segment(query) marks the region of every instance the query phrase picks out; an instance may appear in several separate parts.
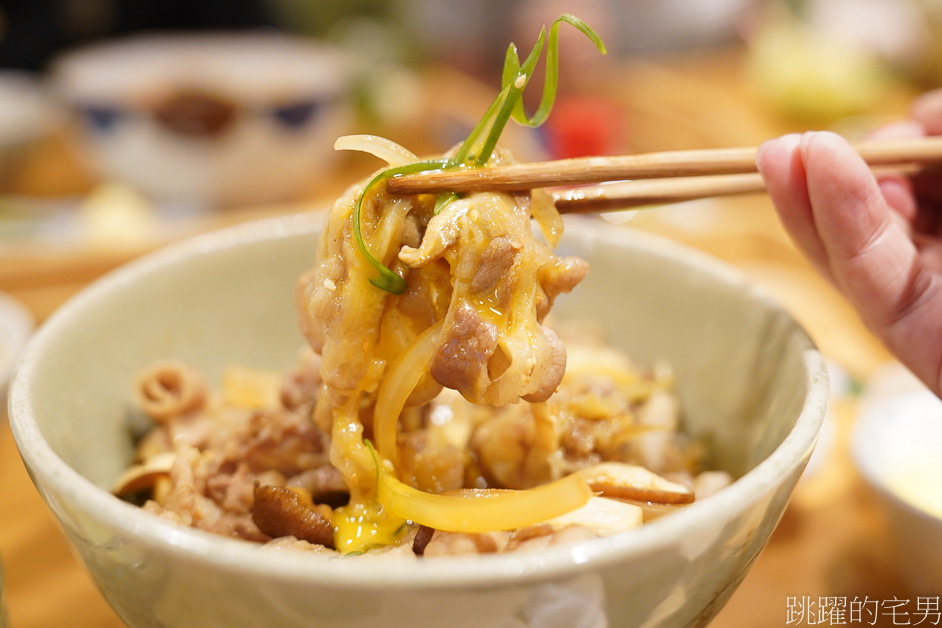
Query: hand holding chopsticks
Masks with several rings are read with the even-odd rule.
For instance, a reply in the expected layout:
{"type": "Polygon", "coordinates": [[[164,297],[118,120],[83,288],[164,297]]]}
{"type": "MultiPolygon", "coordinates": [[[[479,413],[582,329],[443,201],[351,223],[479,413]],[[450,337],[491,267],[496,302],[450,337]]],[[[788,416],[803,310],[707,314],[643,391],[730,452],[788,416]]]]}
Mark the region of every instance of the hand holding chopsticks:
{"type": "MultiPolygon", "coordinates": [[[[724,195],[762,192],[764,184],[756,169],[756,147],[664,152],[606,157],[590,157],[469,169],[456,169],[396,177],[389,180],[388,191],[398,194],[429,192],[490,190],[513,191],[545,187],[567,187],[615,181],[620,183],[564,191],[556,194],[558,208],[565,213],[614,209],[724,195]],[[661,179],[657,181],[644,181],[639,179],[661,179]]],[[[942,137],[859,143],[854,148],[870,166],[889,166],[907,173],[936,164],[942,164],[942,137]]]]}

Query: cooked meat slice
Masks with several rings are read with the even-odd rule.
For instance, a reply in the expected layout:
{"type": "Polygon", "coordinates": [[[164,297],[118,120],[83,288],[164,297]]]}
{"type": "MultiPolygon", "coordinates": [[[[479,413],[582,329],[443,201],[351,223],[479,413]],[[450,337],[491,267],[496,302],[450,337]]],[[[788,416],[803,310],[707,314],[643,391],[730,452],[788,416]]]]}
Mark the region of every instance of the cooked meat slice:
{"type": "Polygon", "coordinates": [[[301,359],[297,365],[282,377],[280,392],[280,401],[286,409],[293,410],[314,401],[322,386],[320,371],[321,360],[319,355],[309,349],[302,353],[301,359]]]}
{"type": "Polygon", "coordinates": [[[467,303],[462,303],[452,312],[452,324],[445,327],[440,343],[440,348],[433,358],[430,368],[433,378],[442,385],[459,391],[467,398],[477,397],[490,383],[486,366],[498,347],[498,331],[496,325],[485,320],[477,310],[467,303]]]}
{"type": "Polygon", "coordinates": [[[348,501],[349,495],[349,488],[346,484],[340,471],[331,465],[325,465],[317,468],[307,470],[290,478],[284,483],[287,488],[299,487],[310,493],[313,503],[326,504],[335,507],[342,505],[348,501]]]}
{"type": "Polygon", "coordinates": [[[558,447],[558,437],[552,417],[534,413],[530,407],[524,404],[505,407],[477,426],[471,438],[470,448],[489,486],[502,488],[519,489],[531,488],[554,479],[554,470],[551,464],[552,454],[558,447]]]}
{"type": "Polygon", "coordinates": [[[535,391],[521,396],[524,400],[534,403],[546,401],[556,390],[564,376],[567,356],[565,347],[553,330],[542,326],[539,330],[543,337],[544,345],[543,351],[531,374],[531,378],[539,383],[535,391]]]}
{"type": "Polygon", "coordinates": [[[431,539],[426,545],[423,553],[424,557],[447,556],[457,556],[464,555],[494,553],[502,551],[508,544],[511,532],[490,532],[470,534],[435,530],[431,539]]]}
{"type": "Polygon", "coordinates": [[[400,462],[399,475],[404,482],[423,491],[437,494],[462,488],[464,484],[465,466],[464,453],[452,444],[435,437],[426,428],[403,434],[400,438],[400,462]]]}
{"type": "Polygon", "coordinates": [[[496,287],[499,280],[506,275],[515,262],[517,254],[522,248],[522,244],[515,240],[512,236],[503,235],[495,238],[486,245],[480,256],[480,264],[476,270],[471,281],[470,288],[471,292],[478,293],[489,291],[496,287]]]}
{"type": "Polygon", "coordinates": [[[226,510],[206,494],[207,479],[216,477],[218,482],[224,481],[216,461],[202,455],[195,448],[179,449],[171,471],[171,485],[163,505],[150,500],[146,505],[147,510],[182,524],[213,533],[256,541],[265,541],[268,537],[259,531],[247,511],[234,511],[226,510]]]}
{"type": "Polygon", "coordinates": [[[166,422],[172,419],[200,411],[206,402],[207,394],[206,384],[201,374],[187,365],[177,361],[167,360],[153,364],[138,376],[135,383],[134,391],[139,407],[156,422],[166,422]]]}
{"type": "Polygon", "coordinates": [[[511,538],[505,551],[530,552],[542,551],[549,547],[577,543],[598,537],[593,531],[586,527],[575,524],[557,527],[547,524],[539,524],[516,530],[511,534],[511,538]]]}

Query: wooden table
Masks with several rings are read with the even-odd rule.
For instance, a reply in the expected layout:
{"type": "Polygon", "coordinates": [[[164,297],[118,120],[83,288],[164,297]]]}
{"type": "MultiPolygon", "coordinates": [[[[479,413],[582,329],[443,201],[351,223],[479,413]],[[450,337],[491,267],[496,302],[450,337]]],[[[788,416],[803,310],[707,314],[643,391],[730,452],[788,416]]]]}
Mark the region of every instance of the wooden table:
{"type": "MultiPolygon", "coordinates": [[[[829,596],[883,599],[908,596],[896,575],[896,567],[877,506],[851,465],[847,451],[847,436],[856,414],[853,396],[838,396],[833,403],[834,438],[815,473],[801,481],[778,529],[741,586],[713,623],[716,628],[768,628],[785,625],[788,598],[829,596]]],[[[851,308],[825,283],[820,280],[787,242],[765,197],[744,197],[719,201],[705,201],[637,215],[631,224],[698,247],[731,263],[772,291],[802,322],[830,360],[860,381],[890,357],[860,324],[851,308]]],[[[609,82],[611,95],[626,107],[634,124],[633,145],[637,150],[748,145],[792,128],[769,121],[767,113],[742,87],[737,52],[671,60],[663,63],[633,62],[617,69],[619,81],[609,82]]],[[[7,423],[0,426],[0,554],[6,570],[6,595],[13,627],[40,628],[58,626],[107,628],[121,625],[72,554],[32,485],[17,454],[7,423]]],[[[20,257],[0,255],[0,289],[18,295],[41,320],[92,278],[144,250],[72,253],[39,251],[27,246],[20,257]]],[[[229,214],[200,229],[286,210],[273,207],[229,214]]],[[[884,616],[875,625],[893,625],[884,616]]]]}

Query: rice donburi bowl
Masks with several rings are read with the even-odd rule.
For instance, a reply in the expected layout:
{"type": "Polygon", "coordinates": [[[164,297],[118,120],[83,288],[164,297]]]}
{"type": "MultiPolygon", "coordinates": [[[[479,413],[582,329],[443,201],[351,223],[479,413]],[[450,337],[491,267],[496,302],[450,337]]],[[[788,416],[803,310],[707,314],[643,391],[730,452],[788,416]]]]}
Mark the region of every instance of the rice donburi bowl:
{"type": "Polygon", "coordinates": [[[50,319],[27,352],[10,394],[11,424],[24,459],[42,493],[109,602],[129,625],[290,626],[426,625],[434,617],[447,617],[450,625],[571,625],[580,617],[616,625],[694,625],[707,622],[727,598],[769,536],[811,451],[825,407],[825,381],[820,357],[792,318],[720,264],[670,244],[581,220],[570,221],[559,247],[560,255],[579,255],[593,267],[574,295],[559,298],[553,313],[559,321],[586,320],[601,328],[610,344],[626,351],[640,365],[670,362],[687,434],[708,444],[707,463],[739,478],[722,492],[630,533],[527,552],[406,562],[345,560],[313,561],[303,552],[276,552],[172,524],[115,498],[109,491],[133,459],[135,446],[127,424],[131,377],[150,363],[170,357],[191,365],[215,383],[233,363],[277,372],[295,363],[303,339],[297,331],[293,294],[295,281],[309,267],[320,236],[321,216],[304,216],[249,225],[197,239],[138,261],[90,287],[50,319]]]}

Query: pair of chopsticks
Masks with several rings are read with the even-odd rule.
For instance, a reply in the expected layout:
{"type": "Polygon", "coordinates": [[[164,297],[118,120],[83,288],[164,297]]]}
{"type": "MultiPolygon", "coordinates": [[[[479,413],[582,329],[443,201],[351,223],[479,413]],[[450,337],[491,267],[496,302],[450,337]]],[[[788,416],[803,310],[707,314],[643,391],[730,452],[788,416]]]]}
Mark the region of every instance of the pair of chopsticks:
{"type": "MultiPolygon", "coordinates": [[[[393,177],[387,182],[389,193],[398,194],[482,191],[519,191],[536,188],[568,188],[554,191],[557,207],[562,214],[622,209],[720,196],[764,192],[765,185],[756,168],[756,147],[662,152],[606,157],[589,157],[468,169],[447,170],[393,177]]],[[[908,175],[942,164],[942,136],[917,139],[861,143],[853,146],[868,164],[881,172],[908,175]]]]}

